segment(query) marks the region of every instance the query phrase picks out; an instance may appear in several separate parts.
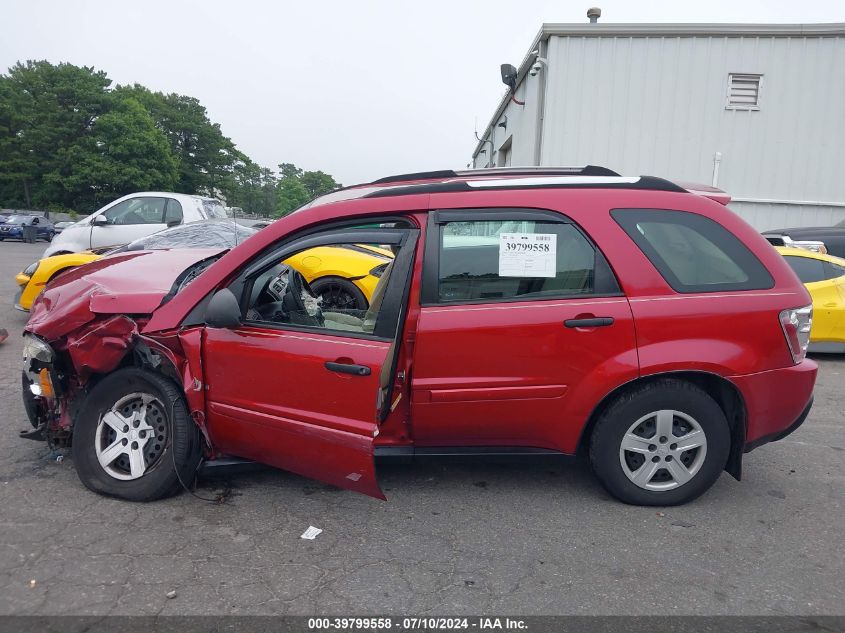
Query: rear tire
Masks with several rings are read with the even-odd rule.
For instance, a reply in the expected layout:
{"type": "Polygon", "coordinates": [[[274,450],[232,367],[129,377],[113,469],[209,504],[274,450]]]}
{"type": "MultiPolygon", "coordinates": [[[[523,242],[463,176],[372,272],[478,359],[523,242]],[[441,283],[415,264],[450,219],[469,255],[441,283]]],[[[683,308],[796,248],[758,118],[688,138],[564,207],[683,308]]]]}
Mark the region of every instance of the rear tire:
{"type": "Polygon", "coordinates": [[[622,394],[601,414],[592,433],[590,445],[590,461],[596,477],[613,496],[626,503],[649,506],[669,506],[682,504],[697,498],[713,485],[725,467],[731,446],[729,425],[722,409],[710,395],[694,385],[677,379],[662,379],[622,394]]]}
{"type": "Polygon", "coordinates": [[[175,383],[159,374],[135,368],[125,368],[108,375],[95,385],[81,407],[73,428],[72,453],[79,478],[86,487],[95,492],[132,501],[151,501],[173,495],[181,489],[180,477],[187,487],[193,482],[202,453],[202,436],[190,416],[182,393],[175,383]]]}

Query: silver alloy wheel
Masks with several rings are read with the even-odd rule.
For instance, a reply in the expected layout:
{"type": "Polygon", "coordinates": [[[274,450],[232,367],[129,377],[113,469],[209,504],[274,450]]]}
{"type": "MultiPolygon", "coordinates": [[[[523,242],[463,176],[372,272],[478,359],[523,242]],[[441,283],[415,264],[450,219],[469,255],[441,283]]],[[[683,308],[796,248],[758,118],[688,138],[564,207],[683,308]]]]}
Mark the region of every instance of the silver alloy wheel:
{"type": "Polygon", "coordinates": [[[164,404],[151,394],[138,392],[129,394],[116,402],[111,409],[105,412],[98,422],[95,437],[95,449],[97,458],[104,471],[112,477],[121,480],[134,480],[140,478],[159,461],[165,450],[169,434],[164,404]]]}
{"type": "Polygon", "coordinates": [[[707,438],[699,423],[689,415],[675,410],[659,410],[645,415],[632,424],[622,438],[619,455],[623,471],[632,482],[641,488],[654,491],[664,491],[679,487],[687,483],[697,474],[705,460],[707,448],[707,438]]]}

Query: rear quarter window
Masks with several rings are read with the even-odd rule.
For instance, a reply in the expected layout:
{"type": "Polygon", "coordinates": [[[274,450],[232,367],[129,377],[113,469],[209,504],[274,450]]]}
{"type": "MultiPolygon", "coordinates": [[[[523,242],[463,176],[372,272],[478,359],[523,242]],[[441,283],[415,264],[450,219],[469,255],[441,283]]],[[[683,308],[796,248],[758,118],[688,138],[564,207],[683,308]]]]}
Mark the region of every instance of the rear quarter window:
{"type": "Polygon", "coordinates": [[[845,276],[845,265],[840,264],[832,262],[825,262],[825,279],[832,279],[837,278],[841,276],[845,276]]]}
{"type": "Polygon", "coordinates": [[[646,209],[616,209],[611,211],[612,217],[630,237],[674,290],[681,293],[689,293],[765,289],[773,287],[774,281],[767,269],[751,251],[732,233],[710,218],[682,211],[646,209]]]}
{"type": "Polygon", "coordinates": [[[812,283],[824,280],[826,277],[825,262],[811,258],[807,258],[799,256],[788,255],[784,258],[803,283],[812,283]]]}

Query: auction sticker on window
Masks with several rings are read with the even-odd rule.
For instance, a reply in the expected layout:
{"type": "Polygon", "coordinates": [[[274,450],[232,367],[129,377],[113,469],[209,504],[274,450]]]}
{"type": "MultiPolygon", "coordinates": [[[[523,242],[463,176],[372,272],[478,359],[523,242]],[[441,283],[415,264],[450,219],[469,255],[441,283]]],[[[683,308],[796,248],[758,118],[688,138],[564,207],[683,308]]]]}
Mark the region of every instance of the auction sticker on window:
{"type": "Polygon", "coordinates": [[[552,278],[556,276],[556,234],[522,233],[501,233],[499,244],[499,269],[498,273],[500,277],[545,277],[552,278]]]}

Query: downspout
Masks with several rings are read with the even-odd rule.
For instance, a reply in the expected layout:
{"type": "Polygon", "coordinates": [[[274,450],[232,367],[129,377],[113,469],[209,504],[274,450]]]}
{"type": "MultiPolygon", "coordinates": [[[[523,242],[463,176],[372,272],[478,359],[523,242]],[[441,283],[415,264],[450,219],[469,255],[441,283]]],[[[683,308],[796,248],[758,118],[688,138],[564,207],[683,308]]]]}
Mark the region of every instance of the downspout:
{"type": "Polygon", "coordinates": [[[722,158],[722,153],[717,151],[714,155],[713,160],[712,185],[714,187],[718,187],[718,182],[720,165],[722,158]]]}
{"type": "MultiPolygon", "coordinates": [[[[533,166],[541,166],[543,131],[544,127],[545,101],[547,85],[546,75],[548,74],[551,64],[547,63],[538,75],[539,82],[537,94],[536,119],[536,130],[534,148],[533,166]]],[[[538,41],[538,57],[540,57],[548,59],[548,40],[544,41],[538,41]]]]}

